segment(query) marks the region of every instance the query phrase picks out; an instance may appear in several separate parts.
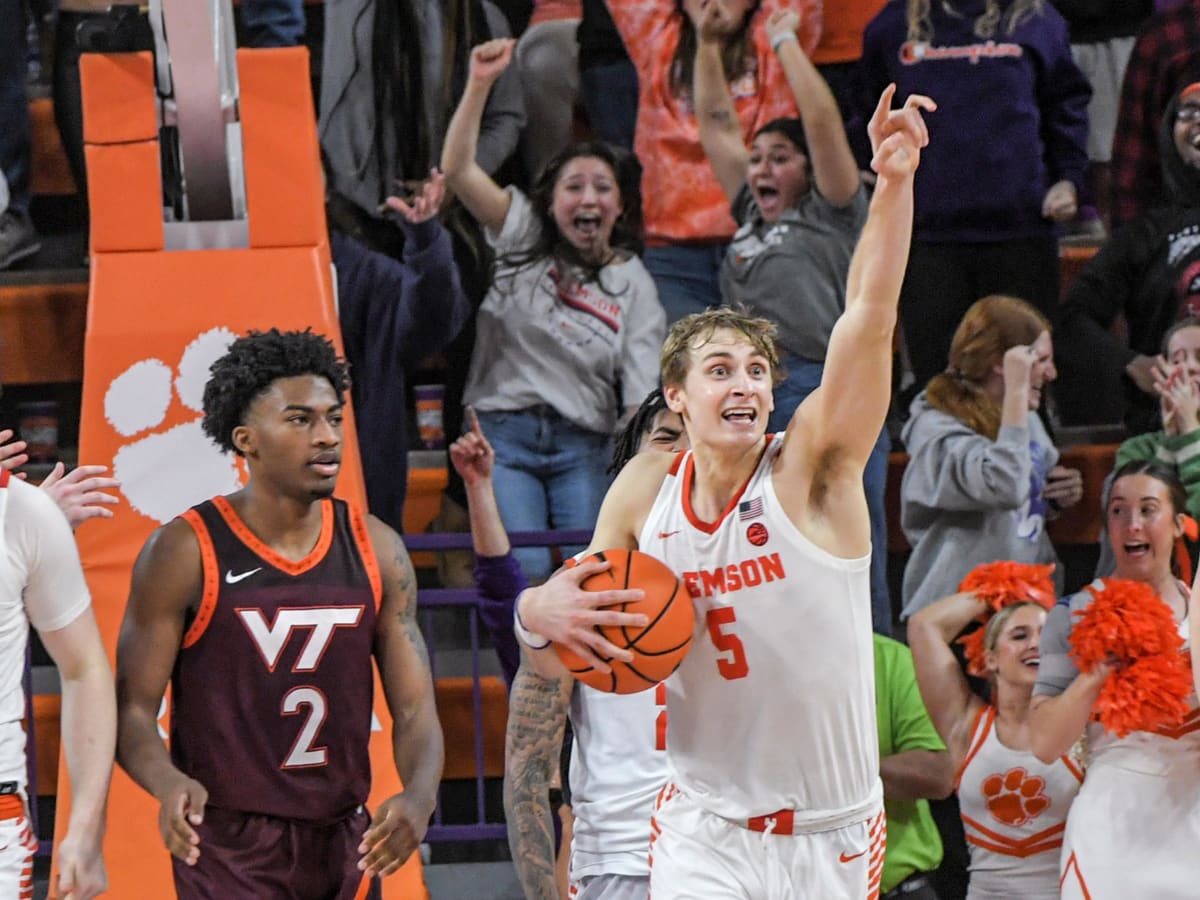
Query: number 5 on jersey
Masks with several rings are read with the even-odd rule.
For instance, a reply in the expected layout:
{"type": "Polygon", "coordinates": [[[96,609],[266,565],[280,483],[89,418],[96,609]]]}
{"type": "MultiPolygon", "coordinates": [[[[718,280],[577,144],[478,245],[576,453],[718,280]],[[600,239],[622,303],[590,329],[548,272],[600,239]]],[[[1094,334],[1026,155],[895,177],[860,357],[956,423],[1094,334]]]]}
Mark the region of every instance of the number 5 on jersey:
{"type": "Polygon", "coordinates": [[[707,629],[714,645],[723,655],[717,658],[718,671],[726,680],[734,680],[746,677],[748,673],[748,665],[743,644],[738,636],[732,632],[732,627],[736,622],[736,615],[733,606],[711,608],[707,613],[706,620],[707,629]]]}

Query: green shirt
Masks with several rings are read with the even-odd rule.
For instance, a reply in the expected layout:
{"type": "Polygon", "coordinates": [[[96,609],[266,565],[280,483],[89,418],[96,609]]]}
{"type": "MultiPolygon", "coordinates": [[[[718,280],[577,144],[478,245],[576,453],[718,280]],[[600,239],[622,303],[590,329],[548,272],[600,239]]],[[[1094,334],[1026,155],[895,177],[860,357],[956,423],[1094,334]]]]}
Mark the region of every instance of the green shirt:
{"type": "MultiPolygon", "coordinates": [[[[946,750],[932,723],[918,690],[911,652],[903,643],[875,634],[874,639],[876,711],[880,758],[915,749],[946,750]]],[[[941,864],[943,849],[939,833],[930,813],[928,801],[893,801],[885,798],[887,821],[887,846],[880,888],[883,894],[914,873],[934,870],[941,864]]]]}

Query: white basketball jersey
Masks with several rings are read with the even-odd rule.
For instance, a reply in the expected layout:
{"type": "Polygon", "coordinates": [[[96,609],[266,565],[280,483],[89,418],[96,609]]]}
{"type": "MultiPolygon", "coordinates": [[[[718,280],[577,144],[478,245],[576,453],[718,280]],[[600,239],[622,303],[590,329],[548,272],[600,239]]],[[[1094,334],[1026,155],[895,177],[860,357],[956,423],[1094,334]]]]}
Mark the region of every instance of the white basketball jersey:
{"type": "Polygon", "coordinates": [[[1001,900],[1015,896],[1032,900],[1054,900],[1058,899],[1059,863],[1067,815],[1084,775],[1078,764],[1065,756],[1046,766],[1030,752],[1013,750],[1003,745],[995,734],[995,708],[989,705],[979,712],[957,784],[961,815],[970,853],[970,881],[969,900],[1001,900]]]}
{"type": "Polygon", "coordinates": [[[692,647],[680,668],[668,681],[668,758],[672,781],[710,812],[737,821],[784,810],[793,810],[795,832],[833,829],[866,818],[881,800],[875,706],[868,556],[843,560],[815,546],[790,522],[776,495],[771,474],[784,438],[770,437],[755,472],[715,523],[700,522],[689,503],[694,463],[691,451],[680,455],[663,483],[639,539],[639,549],[662,560],[683,578],[694,600],[697,625],[692,647]]]}
{"type": "Polygon", "coordinates": [[[661,684],[650,690],[625,695],[601,692],[577,682],[571,697],[570,712],[574,738],[569,774],[574,822],[570,871],[572,880],[594,875],[613,874],[649,877],[650,822],[656,796],[667,780],[665,687],[661,684]]]}

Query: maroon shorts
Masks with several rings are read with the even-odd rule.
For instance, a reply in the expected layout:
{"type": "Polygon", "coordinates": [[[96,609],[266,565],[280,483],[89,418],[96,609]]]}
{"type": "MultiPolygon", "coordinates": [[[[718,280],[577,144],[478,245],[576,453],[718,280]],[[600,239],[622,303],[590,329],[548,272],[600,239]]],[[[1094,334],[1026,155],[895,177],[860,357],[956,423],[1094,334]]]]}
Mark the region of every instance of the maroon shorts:
{"type": "Polygon", "coordinates": [[[189,866],[172,857],[174,879],[178,900],[365,900],[381,900],[379,879],[366,880],[356,867],[360,857],[358,849],[371,817],[363,809],[332,825],[210,808],[205,811],[204,822],[196,829],[200,837],[200,856],[195,866],[189,866]]]}

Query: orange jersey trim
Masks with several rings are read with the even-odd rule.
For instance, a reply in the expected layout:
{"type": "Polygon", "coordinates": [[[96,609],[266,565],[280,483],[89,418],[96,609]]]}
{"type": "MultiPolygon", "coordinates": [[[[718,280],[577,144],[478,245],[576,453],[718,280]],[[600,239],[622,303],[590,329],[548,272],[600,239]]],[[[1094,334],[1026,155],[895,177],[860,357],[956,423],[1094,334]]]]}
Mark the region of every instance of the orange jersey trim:
{"type": "Polygon", "coordinates": [[[955,776],[954,785],[955,791],[958,791],[962,777],[967,767],[982,747],[985,742],[995,714],[994,708],[989,704],[985,704],[979,709],[972,727],[972,735],[967,752],[955,776]]]}
{"type": "Polygon", "coordinates": [[[962,819],[967,829],[966,838],[969,843],[1001,854],[1023,858],[1060,847],[1062,843],[1062,836],[1065,831],[1065,822],[1059,823],[1021,840],[1015,840],[992,830],[963,814],[962,819]]]}
{"type": "Polygon", "coordinates": [[[282,556],[257,537],[244,523],[224,496],[216,496],[212,501],[216,509],[236,536],[250,549],[271,565],[288,575],[297,576],[309,571],[322,561],[331,546],[334,528],[333,501],[328,499],[321,501],[321,531],[315,546],[302,560],[294,561],[282,556]]]}
{"type": "Polygon", "coordinates": [[[371,540],[365,517],[356,506],[348,504],[348,509],[351,527],[355,542],[367,573],[375,603],[376,611],[380,609],[382,598],[382,579],[380,567],[371,540]]]}
{"type": "Polygon", "coordinates": [[[1067,768],[1076,778],[1081,784],[1084,779],[1084,771],[1071,759],[1069,755],[1063,755],[1060,759],[1067,768]]]}
{"type": "Polygon", "coordinates": [[[869,876],[867,900],[877,900],[880,895],[881,881],[886,850],[887,836],[887,823],[886,812],[881,810],[879,814],[872,820],[869,827],[870,843],[869,876]]]}
{"type": "Polygon", "coordinates": [[[1184,736],[1200,729],[1200,709],[1196,709],[1191,711],[1179,725],[1170,727],[1160,727],[1155,733],[1174,739],[1179,739],[1184,736]]]}
{"type": "Polygon", "coordinates": [[[1091,900],[1091,895],[1087,888],[1085,881],[1079,866],[1076,855],[1073,851],[1069,856],[1063,869],[1063,873],[1059,883],[1060,894],[1073,869],[1077,883],[1085,900],[1091,900]]]}
{"type": "Polygon", "coordinates": [[[8,794],[4,795],[0,795],[0,820],[6,820],[19,818],[25,815],[24,801],[19,794],[8,794]]]}
{"type": "Polygon", "coordinates": [[[11,476],[11,470],[5,469],[0,470],[0,488],[4,488],[8,486],[11,476]]]}
{"type": "Polygon", "coordinates": [[[182,647],[187,648],[195,644],[203,634],[211,621],[216,608],[219,590],[219,573],[215,549],[211,535],[198,512],[194,509],[190,509],[179,516],[190,525],[196,536],[200,550],[202,565],[203,583],[200,604],[195,618],[183,638],[182,647]]]}
{"type": "Polygon", "coordinates": [[[681,451],[676,453],[675,457],[668,472],[669,476],[677,476],[684,459],[689,454],[681,451]]]}
{"type": "Polygon", "coordinates": [[[773,441],[773,434],[767,434],[765,442],[752,471],[735,494],[729,501],[716,520],[710,523],[704,522],[693,510],[691,496],[694,479],[694,454],[689,452],[683,475],[682,504],[686,518],[693,527],[706,534],[713,534],[736,507],[749,484],[757,472],[763,456],[773,441]]]}

